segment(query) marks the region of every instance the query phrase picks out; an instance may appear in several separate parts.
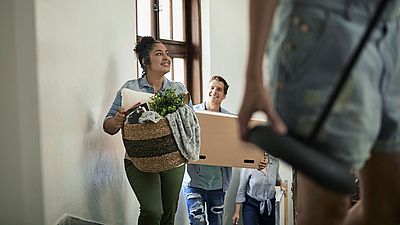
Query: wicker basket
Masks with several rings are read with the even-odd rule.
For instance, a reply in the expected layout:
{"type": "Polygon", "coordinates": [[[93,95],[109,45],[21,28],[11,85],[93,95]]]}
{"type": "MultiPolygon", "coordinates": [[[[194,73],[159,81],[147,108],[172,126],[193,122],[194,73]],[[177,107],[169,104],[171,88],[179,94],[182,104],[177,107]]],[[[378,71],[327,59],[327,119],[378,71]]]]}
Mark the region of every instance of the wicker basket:
{"type": "Polygon", "coordinates": [[[144,172],[161,172],[175,168],[187,162],[180,152],[173,136],[172,132],[166,119],[162,118],[158,123],[132,124],[125,124],[122,131],[123,142],[126,150],[134,165],[140,170],[144,172]]]}

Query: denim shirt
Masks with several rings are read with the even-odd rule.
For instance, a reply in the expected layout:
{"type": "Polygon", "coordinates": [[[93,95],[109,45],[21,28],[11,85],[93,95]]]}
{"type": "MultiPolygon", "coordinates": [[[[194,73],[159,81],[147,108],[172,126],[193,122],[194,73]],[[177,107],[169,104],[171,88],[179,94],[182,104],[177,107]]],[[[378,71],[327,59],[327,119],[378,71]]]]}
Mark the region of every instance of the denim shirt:
{"type": "Polygon", "coordinates": [[[281,183],[281,179],[279,175],[279,161],[276,159],[270,156],[267,168],[266,174],[262,171],[255,169],[241,169],[240,176],[240,180],[238,189],[236,197],[236,203],[241,203],[245,202],[247,195],[256,200],[261,202],[260,207],[260,213],[264,212],[265,204],[266,204],[268,210],[268,214],[272,213],[271,212],[271,204],[270,200],[275,198],[275,186],[280,183],[281,183]]]}
{"type": "MultiPolygon", "coordinates": [[[[198,182],[199,182],[200,179],[199,174],[201,171],[201,169],[205,167],[204,165],[188,164],[186,165],[187,169],[187,173],[185,174],[184,185],[197,188],[201,188],[198,182]]],[[[222,188],[224,192],[228,191],[229,189],[231,179],[232,175],[232,168],[230,167],[220,167],[222,176],[222,188]]],[[[194,106],[195,111],[205,111],[206,109],[206,102],[202,103],[194,106]]],[[[234,114],[221,107],[220,111],[221,113],[230,114],[234,114]]]]}
{"type": "MultiPolygon", "coordinates": [[[[121,105],[122,101],[121,91],[123,88],[127,88],[136,91],[148,93],[154,93],[154,89],[153,88],[148,82],[146,76],[142,76],[141,78],[127,81],[118,91],[110,109],[109,110],[106,116],[106,120],[109,117],[114,117],[118,111],[118,109],[121,105]]],[[[186,87],[181,83],[168,80],[165,76],[164,78],[162,88],[160,91],[164,91],[168,89],[175,89],[177,94],[182,93],[186,93],[187,91],[186,87]]]]}

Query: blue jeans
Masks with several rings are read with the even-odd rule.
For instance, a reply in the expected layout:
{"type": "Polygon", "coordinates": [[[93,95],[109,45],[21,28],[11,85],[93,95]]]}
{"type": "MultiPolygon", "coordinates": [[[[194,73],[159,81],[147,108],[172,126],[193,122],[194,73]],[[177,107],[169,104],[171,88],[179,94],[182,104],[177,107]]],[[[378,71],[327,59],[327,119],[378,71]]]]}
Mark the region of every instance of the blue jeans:
{"type": "Polygon", "coordinates": [[[224,201],[225,193],[222,189],[214,190],[204,190],[204,189],[185,186],[184,189],[184,194],[188,211],[189,216],[190,224],[195,225],[207,225],[207,218],[210,225],[223,225],[223,219],[224,201]]]}
{"type": "MultiPolygon", "coordinates": [[[[343,68],[359,42],[371,18],[378,1],[352,0],[321,1],[317,0],[288,0],[280,2],[272,34],[270,38],[269,55],[269,68],[274,89],[274,100],[277,111],[291,131],[299,137],[304,138],[308,137],[340,76],[343,68]]],[[[375,28],[351,73],[351,77],[342,91],[315,143],[315,148],[323,154],[352,168],[357,169],[361,168],[370,156],[371,151],[390,152],[400,151],[400,89],[398,85],[400,81],[400,43],[399,39],[400,29],[400,18],[397,13],[399,1],[391,1],[382,19],[375,28]]]]}
{"type": "Polygon", "coordinates": [[[268,211],[266,208],[262,214],[260,214],[260,202],[246,195],[246,200],[247,201],[243,202],[242,209],[243,224],[246,225],[275,225],[275,198],[270,200],[272,204],[272,209],[270,215],[268,215],[268,211]]]}

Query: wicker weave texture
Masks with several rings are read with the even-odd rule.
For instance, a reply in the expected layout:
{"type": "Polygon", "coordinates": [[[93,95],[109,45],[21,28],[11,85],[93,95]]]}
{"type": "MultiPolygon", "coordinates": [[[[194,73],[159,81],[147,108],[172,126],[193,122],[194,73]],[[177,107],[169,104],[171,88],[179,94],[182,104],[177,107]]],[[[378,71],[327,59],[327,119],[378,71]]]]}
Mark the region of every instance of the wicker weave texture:
{"type": "Polygon", "coordinates": [[[136,167],[140,170],[144,172],[160,172],[169,170],[180,166],[187,162],[186,161],[178,150],[174,152],[170,153],[159,156],[152,157],[138,158],[131,158],[131,160],[136,167]]]}
{"type": "Polygon", "coordinates": [[[122,135],[125,148],[134,165],[140,170],[144,172],[160,172],[173,169],[187,162],[180,152],[173,136],[167,120],[163,118],[157,123],[133,124],[124,124],[122,135]]]}
{"type": "Polygon", "coordinates": [[[163,118],[157,123],[132,124],[125,124],[123,130],[123,138],[129,140],[143,140],[161,137],[165,136],[172,133],[167,120],[163,118]]]}

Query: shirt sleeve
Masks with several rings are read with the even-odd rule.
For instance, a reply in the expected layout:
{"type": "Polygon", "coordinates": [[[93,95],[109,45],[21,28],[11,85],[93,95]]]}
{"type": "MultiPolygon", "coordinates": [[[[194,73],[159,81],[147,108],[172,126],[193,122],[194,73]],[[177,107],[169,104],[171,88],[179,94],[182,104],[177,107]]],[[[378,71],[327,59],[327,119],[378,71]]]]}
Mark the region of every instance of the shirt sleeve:
{"type": "Polygon", "coordinates": [[[238,188],[236,198],[236,203],[242,203],[246,200],[245,197],[247,189],[248,180],[249,180],[251,174],[249,169],[241,169],[240,174],[240,179],[238,188]]]}
{"type": "Polygon", "coordinates": [[[179,82],[174,82],[173,84],[178,94],[181,93],[189,93],[190,98],[188,104],[188,105],[193,111],[193,105],[191,95],[187,90],[186,86],[183,83],[179,82]]]}
{"type": "Polygon", "coordinates": [[[276,166],[277,164],[276,169],[277,167],[276,172],[276,185],[283,183],[282,182],[282,180],[279,174],[279,161],[278,160],[274,160],[276,161],[276,166]]]}
{"type": "Polygon", "coordinates": [[[115,98],[105,118],[106,119],[110,117],[114,117],[118,111],[118,110],[122,103],[121,88],[116,94],[115,98]]]}

